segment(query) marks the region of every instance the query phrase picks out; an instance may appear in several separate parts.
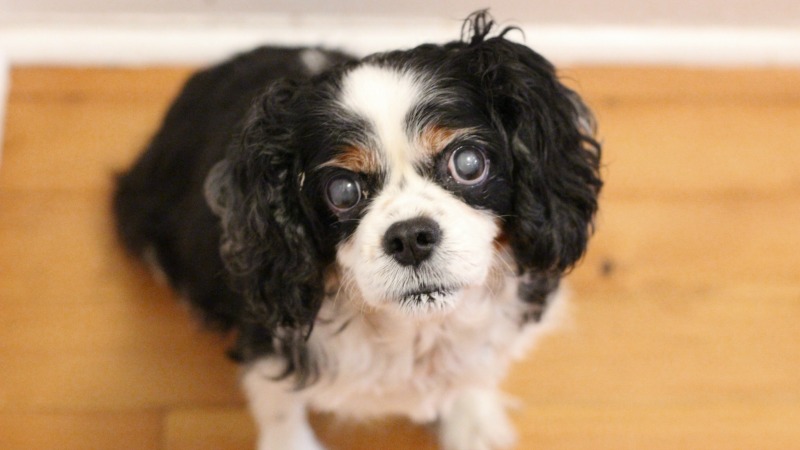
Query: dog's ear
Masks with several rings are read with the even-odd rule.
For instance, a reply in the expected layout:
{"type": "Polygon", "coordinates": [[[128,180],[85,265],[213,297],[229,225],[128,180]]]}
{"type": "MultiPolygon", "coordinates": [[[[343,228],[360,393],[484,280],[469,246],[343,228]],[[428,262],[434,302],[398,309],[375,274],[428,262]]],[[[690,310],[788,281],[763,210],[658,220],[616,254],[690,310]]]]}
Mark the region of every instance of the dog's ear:
{"type": "Polygon", "coordinates": [[[502,130],[513,158],[513,213],[507,222],[507,234],[521,270],[567,271],[583,255],[591,232],[593,218],[597,208],[597,197],[602,185],[598,171],[602,146],[594,139],[594,118],[577,94],[559,82],[553,64],[527,47],[510,41],[503,37],[509,30],[496,37],[485,39],[491,24],[483,17],[473,23],[472,42],[466,43],[473,54],[473,68],[479,75],[489,102],[488,108],[498,128],[502,130]]]}
{"type": "Polygon", "coordinates": [[[251,325],[256,323],[264,349],[238,348],[242,358],[247,359],[263,352],[287,353],[288,373],[298,368],[291,365],[303,364],[296,359],[303,354],[305,340],[310,333],[323,296],[322,265],[316,244],[310,232],[310,222],[301,193],[301,162],[293,141],[294,124],[300,113],[297,109],[298,98],[303,89],[301,82],[280,81],[273,84],[252,106],[239,139],[230,149],[225,159],[214,167],[206,179],[206,198],[212,210],[220,217],[222,229],[221,254],[234,288],[244,296],[251,325]]]}

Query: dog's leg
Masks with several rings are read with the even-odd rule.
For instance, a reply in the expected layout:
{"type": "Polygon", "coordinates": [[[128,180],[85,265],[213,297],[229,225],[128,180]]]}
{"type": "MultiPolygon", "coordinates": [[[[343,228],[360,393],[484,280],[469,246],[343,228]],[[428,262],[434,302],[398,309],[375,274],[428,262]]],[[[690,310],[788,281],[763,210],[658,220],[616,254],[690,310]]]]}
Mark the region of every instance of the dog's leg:
{"type": "Polygon", "coordinates": [[[262,361],[250,367],[244,375],[243,380],[243,386],[249,401],[250,408],[259,429],[258,450],[325,450],[316,438],[308,422],[306,413],[305,402],[301,394],[294,390],[291,380],[284,380],[276,381],[273,376],[280,373],[280,365],[269,361],[262,361]]]}
{"type": "Polygon", "coordinates": [[[506,414],[501,395],[495,390],[473,389],[464,392],[454,403],[451,409],[442,416],[439,430],[442,447],[446,450],[494,450],[511,448],[516,443],[516,434],[506,414]]]}

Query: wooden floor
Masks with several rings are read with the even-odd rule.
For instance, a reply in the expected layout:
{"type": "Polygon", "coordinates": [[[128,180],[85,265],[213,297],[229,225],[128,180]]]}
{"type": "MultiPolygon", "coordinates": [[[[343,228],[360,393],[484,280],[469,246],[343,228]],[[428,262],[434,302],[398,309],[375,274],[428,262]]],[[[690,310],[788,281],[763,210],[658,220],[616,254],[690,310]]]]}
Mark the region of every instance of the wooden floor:
{"type": "MultiPolygon", "coordinates": [[[[800,70],[727,71],[620,68],[575,68],[564,72],[597,112],[605,145],[604,175],[607,180],[597,232],[586,260],[570,277],[574,300],[572,325],[549,337],[525,362],[515,366],[505,388],[523,402],[514,415],[522,449],[800,449],[800,70]]],[[[189,72],[185,69],[79,70],[32,68],[14,70],[0,180],[0,448],[5,449],[118,449],[220,450],[253,448],[254,433],[237,387],[237,371],[223,356],[224,340],[199,330],[171,293],[151,280],[141,268],[125,258],[113,238],[108,196],[114,172],[126,167],[149,137],[175,90],[189,72]]],[[[315,416],[314,424],[331,450],[434,449],[434,440],[426,429],[396,421],[357,426],[315,416]]]]}

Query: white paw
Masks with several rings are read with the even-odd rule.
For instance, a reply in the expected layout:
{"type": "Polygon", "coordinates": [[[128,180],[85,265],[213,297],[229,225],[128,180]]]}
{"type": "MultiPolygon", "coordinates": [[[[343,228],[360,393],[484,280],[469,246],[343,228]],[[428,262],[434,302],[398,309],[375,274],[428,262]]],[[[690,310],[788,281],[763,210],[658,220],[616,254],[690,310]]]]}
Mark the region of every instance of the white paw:
{"type": "Polygon", "coordinates": [[[301,433],[298,440],[297,445],[295,448],[301,450],[326,450],[324,446],[318,441],[313,431],[309,429],[306,433],[301,433]]]}
{"type": "Polygon", "coordinates": [[[325,447],[318,441],[313,432],[309,429],[300,429],[291,434],[272,433],[260,436],[258,446],[258,450],[325,450],[325,447]]]}
{"type": "Polygon", "coordinates": [[[490,392],[470,392],[457,400],[452,409],[442,420],[440,434],[441,446],[446,450],[491,450],[510,449],[516,442],[516,434],[497,395],[490,392]]]}

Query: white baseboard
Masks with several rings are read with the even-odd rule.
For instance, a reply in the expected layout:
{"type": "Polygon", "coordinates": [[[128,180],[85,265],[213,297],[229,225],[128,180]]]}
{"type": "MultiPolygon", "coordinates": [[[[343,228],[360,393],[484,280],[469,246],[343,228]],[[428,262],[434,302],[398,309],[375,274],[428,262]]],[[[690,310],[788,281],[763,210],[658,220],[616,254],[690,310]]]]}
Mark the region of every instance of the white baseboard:
{"type": "MultiPolygon", "coordinates": [[[[389,49],[410,47],[423,42],[445,42],[459,37],[461,23],[449,20],[395,20],[384,18],[303,17],[285,16],[229,17],[173,16],[164,17],[144,16],[94,17],[88,16],[37,18],[0,18],[0,52],[5,51],[12,65],[113,65],[204,64],[261,44],[296,45],[321,45],[363,54],[389,49]]],[[[520,24],[527,44],[559,64],[656,64],[710,66],[800,66],[800,29],[621,27],[544,26],[520,24]]]]}
{"type": "Polygon", "coordinates": [[[5,116],[5,112],[10,81],[9,70],[9,66],[5,56],[1,48],[0,49],[0,167],[2,167],[2,161],[4,141],[5,116]]]}

